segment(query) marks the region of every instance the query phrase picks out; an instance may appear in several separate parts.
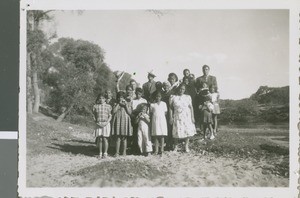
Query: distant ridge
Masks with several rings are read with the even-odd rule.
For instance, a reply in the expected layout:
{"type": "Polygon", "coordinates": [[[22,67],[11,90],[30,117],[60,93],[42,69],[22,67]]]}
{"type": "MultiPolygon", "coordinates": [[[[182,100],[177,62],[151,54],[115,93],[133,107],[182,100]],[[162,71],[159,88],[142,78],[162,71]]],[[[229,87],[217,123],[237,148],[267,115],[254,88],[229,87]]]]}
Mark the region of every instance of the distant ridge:
{"type": "Polygon", "coordinates": [[[270,104],[285,105],[289,103],[289,86],[281,87],[278,88],[265,86],[260,86],[256,93],[252,94],[249,98],[256,101],[260,104],[270,104]]]}

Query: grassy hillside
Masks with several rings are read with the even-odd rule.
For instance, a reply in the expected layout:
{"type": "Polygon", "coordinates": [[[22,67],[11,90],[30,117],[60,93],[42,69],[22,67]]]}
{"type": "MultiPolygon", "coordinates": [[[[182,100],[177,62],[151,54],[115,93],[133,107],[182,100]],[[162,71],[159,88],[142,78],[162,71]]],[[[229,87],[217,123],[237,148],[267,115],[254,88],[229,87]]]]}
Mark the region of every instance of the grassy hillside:
{"type": "Polygon", "coordinates": [[[264,123],[288,123],[289,119],[289,86],[278,88],[270,88],[266,86],[262,86],[249,98],[238,100],[221,100],[220,103],[221,109],[220,122],[224,124],[234,124],[264,123]]]}

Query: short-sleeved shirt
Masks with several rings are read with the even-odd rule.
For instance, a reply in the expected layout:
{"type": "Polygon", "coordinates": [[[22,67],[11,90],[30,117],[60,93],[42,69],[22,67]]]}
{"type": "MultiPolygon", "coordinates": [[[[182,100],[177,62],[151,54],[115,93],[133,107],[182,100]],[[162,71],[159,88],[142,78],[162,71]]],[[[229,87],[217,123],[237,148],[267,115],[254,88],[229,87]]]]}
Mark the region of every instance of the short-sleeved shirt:
{"type": "Polygon", "coordinates": [[[93,112],[95,116],[97,122],[106,122],[111,114],[112,108],[110,105],[105,103],[106,104],[95,104],[93,107],[93,112]]]}

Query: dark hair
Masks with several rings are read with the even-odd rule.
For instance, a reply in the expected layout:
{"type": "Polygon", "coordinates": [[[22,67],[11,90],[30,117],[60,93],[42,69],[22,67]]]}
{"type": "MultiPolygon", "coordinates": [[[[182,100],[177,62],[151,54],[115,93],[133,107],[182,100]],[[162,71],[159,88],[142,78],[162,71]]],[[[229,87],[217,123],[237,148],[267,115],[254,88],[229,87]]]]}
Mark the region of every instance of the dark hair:
{"type": "Polygon", "coordinates": [[[139,104],[139,108],[138,106],[140,113],[144,107],[148,108],[148,104],[146,103],[143,103],[139,104]]]}
{"type": "Polygon", "coordinates": [[[97,101],[101,98],[99,97],[103,97],[106,98],[104,93],[100,92],[102,93],[99,93],[97,97],[95,102],[97,103],[97,101]]]}
{"type": "Polygon", "coordinates": [[[190,78],[186,76],[183,77],[183,82],[187,79],[188,79],[190,83],[190,78]]]}
{"type": "Polygon", "coordinates": [[[133,86],[132,85],[128,85],[126,86],[126,90],[127,92],[128,88],[131,88],[133,91],[133,86]]]}
{"type": "Polygon", "coordinates": [[[154,92],[153,95],[155,98],[159,95],[160,95],[162,96],[162,92],[158,90],[154,92]]]}
{"type": "Polygon", "coordinates": [[[125,98],[126,97],[126,93],[123,91],[119,91],[117,94],[117,100],[121,99],[119,98],[121,97],[125,98]]]}
{"type": "Polygon", "coordinates": [[[159,81],[158,80],[155,84],[155,86],[157,90],[161,90],[163,86],[161,82],[159,81]]]}
{"type": "Polygon", "coordinates": [[[211,69],[210,68],[208,65],[203,65],[202,68],[203,71],[205,68],[211,69]]]}
{"type": "Polygon", "coordinates": [[[139,87],[137,87],[135,91],[135,93],[142,93],[143,95],[143,89],[139,87]]]}
{"type": "Polygon", "coordinates": [[[178,78],[176,74],[174,73],[169,73],[168,77],[168,81],[171,77],[175,77],[175,80],[177,83],[178,79],[178,78]]]}
{"type": "Polygon", "coordinates": [[[190,71],[189,69],[184,69],[183,72],[183,74],[187,71],[191,72],[190,71]]]}

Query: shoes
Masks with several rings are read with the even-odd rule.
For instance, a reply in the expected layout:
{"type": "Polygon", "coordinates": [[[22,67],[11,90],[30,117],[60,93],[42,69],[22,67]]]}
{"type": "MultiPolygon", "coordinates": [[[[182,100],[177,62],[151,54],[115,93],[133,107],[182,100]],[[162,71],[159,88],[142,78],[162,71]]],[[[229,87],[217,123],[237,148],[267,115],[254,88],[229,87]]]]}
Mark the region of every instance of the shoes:
{"type": "Polygon", "coordinates": [[[117,158],[118,156],[119,158],[119,153],[117,153],[113,156],[117,158]]]}
{"type": "Polygon", "coordinates": [[[190,149],[189,148],[185,148],[185,152],[188,153],[190,152],[190,149]]]}
{"type": "Polygon", "coordinates": [[[215,139],[215,136],[213,135],[208,139],[212,140],[215,139]]]}
{"type": "Polygon", "coordinates": [[[102,157],[103,159],[107,158],[108,153],[107,155],[107,153],[103,153],[102,157]]]}

